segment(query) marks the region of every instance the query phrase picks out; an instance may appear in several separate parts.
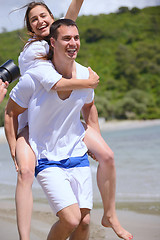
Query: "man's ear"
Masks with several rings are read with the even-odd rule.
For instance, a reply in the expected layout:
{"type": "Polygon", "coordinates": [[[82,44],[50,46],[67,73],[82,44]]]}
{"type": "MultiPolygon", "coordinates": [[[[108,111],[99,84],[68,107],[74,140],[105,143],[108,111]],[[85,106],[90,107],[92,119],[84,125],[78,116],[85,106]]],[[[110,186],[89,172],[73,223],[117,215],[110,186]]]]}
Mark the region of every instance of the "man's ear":
{"type": "Polygon", "coordinates": [[[52,47],[55,47],[55,40],[52,36],[50,39],[50,43],[52,47]]]}

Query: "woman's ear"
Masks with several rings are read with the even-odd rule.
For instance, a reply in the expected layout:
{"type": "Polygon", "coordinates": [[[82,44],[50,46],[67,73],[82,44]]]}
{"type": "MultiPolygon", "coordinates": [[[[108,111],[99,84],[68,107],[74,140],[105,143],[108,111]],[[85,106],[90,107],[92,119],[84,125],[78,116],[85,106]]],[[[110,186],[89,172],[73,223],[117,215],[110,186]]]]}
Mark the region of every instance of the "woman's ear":
{"type": "Polygon", "coordinates": [[[52,36],[50,39],[50,44],[54,49],[55,44],[55,40],[52,36]]]}

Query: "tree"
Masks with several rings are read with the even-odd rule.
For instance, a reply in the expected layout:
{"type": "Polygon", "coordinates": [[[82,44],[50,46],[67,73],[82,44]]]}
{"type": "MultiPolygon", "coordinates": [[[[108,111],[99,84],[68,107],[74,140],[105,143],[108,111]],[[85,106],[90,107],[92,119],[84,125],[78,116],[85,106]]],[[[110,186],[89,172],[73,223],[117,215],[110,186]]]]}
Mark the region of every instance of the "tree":
{"type": "Polygon", "coordinates": [[[124,13],[129,12],[129,11],[128,7],[125,7],[123,6],[118,9],[118,14],[120,14],[124,13]]]}

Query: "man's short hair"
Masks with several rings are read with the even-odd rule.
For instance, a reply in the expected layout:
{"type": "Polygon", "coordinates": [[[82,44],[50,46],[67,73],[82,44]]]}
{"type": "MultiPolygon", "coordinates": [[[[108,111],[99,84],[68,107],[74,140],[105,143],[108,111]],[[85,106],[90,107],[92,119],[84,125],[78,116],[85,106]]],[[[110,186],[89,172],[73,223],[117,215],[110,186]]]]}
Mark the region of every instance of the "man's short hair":
{"type": "Polygon", "coordinates": [[[64,19],[66,18],[57,20],[54,22],[53,23],[50,28],[50,38],[52,37],[57,40],[58,36],[58,31],[57,31],[59,27],[64,26],[75,26],[77,29],[78,31],[78,27],[77,25],[74,21],[70,19],[64,19]]]}

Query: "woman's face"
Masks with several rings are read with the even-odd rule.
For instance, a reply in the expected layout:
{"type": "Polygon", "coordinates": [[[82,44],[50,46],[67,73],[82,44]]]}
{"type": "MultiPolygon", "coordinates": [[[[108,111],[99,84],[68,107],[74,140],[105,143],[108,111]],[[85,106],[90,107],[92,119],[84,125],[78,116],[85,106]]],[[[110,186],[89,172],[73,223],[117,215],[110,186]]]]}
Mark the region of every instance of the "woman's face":
{"type": "Polygon", "coordinates": [[[29,16],[30,25],[32,29],[32,30],[37,36],[44,37],[48,36],[50,32],[50,27],[51,25],[54,21],[53,16],[51,16],[45,7],[39,5],[35,7],[30,11],[29,16]]]}

